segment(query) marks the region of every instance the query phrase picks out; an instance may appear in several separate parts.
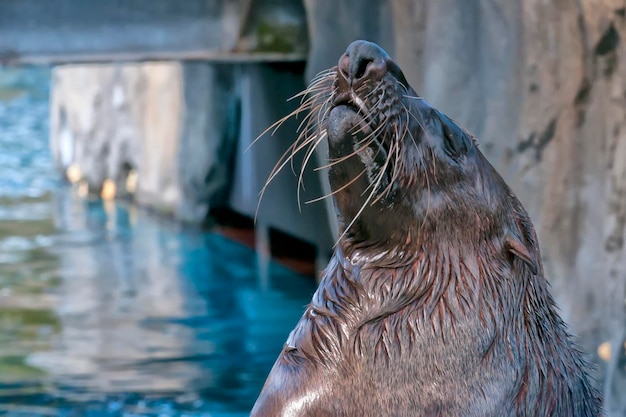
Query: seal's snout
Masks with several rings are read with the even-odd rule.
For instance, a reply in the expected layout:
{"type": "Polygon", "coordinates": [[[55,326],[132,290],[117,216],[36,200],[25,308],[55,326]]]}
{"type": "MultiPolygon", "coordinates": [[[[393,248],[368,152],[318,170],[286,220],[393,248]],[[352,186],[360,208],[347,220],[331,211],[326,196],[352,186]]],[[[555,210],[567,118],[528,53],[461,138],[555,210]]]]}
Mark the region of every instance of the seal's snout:
{"type": "Polygon", "coordinates": [[[345,53],[340,59],[338,64],[339,72],[351,86],[355,86],[364,80],[379,81],[387,74],[387,63],[390,59],[387,53],[377,45],[373,43],[365,41],[354,41],[347,49],[345,53]]]}

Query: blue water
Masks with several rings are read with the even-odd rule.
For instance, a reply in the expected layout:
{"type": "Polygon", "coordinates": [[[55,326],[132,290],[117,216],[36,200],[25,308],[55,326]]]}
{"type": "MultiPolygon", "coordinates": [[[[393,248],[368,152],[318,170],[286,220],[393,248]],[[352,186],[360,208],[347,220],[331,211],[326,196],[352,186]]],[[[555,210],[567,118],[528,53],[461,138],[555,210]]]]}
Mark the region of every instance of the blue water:
{"type": "Polygon", "coordinates": [[[60,181],[48,154],[48,87],[50,72],[46,69],[0,70],[0,416],[246,416],[278,352],[314,290],[314,280],[296,274],[274,263],[270,267],[270,285],[260,285],[256,268],[256,255],[251,249],[217,234],[184,228],[125,204],[82,199],[60,181]]]}

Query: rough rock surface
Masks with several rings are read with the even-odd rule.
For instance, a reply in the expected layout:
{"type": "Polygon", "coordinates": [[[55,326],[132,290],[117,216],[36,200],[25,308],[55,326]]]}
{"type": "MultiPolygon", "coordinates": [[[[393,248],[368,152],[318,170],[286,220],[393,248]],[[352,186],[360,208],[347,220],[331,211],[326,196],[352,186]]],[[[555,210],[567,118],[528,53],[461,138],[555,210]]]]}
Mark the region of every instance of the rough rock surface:
{"type": "Polygon", "coordinates": [[[203,63],[181,63],[163,62],[159,63],[65,66],[54,69],[51,99],[51,148],[55,162],[62,173],[71,167],[78,167],[91,192],[99,193],[106,180],[115,181],[117,196],[133,191],[138,203],[174,215],[180,220],[194,222],[203,221],[210,204],[225,200],[224,194],[230,180],[229,164],[234,148],[234,137],[228,117],[232,71],[222,66],[203,63]],[[127,190],[127,177],[132,170],[137,173],[136,190],[127,190]]]}
{"type": "Polygon", "coordinates": [[[551,2],[536,0],[495,0],[491,1],[441,0],[436,2],[407,0],[375,1],[357,10],[350,0],[309,0],[305,2],[314,23],[310,25],[312,46],[309,75],[336,64],[338,47],[345,48],[352,40],[363,38],[378,42],[392,53],[417,91],[435,105],[470,129],[481,140],[481,148],[518,195],[533,219],[539,235],[547,276],[564,317],[587,351],[593,354],[602,342],[612,343],[612,359],[608,366],[598,358],[600,380],[604,382],[610,416],[626,416],[626,372],[624,358],[624,330],[626,326],[626,118],[626,3],[622,0],[562,0],[551,2]]]}
{"type": "Polygon", "coordinates": [[[178,169],[180,198],[176,211],[176,219],[195,223],[205,218],[211,207],[225,205],[232,180],[235,150],[239,126],[239,98],[234,92],[236,87],[232,65],[215,65],[199,62],[183,64],[184,94],[184,110],[178,157],[178,169]]]}

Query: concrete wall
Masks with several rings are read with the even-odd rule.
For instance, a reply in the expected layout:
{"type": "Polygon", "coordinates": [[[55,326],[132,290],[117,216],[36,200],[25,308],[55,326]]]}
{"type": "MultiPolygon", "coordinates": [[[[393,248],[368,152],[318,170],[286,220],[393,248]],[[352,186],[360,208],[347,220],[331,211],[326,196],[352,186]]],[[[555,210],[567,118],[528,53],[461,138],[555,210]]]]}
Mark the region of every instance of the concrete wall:
{"type": "Polygon", "coordinates": [[[54,160],[59,170],[93,194],[133,195],[139,204],[175,216],[182,221],[199,222],[205,218],[210,205],[216,202],[225,204],[235,143],[234,120],[230,119],[235,100],[232,68],[204,63],[189,63],[162,62],[138,64],[62,66],[54,69],[51,99],[51,147],[54,160]]]}
{"type": "Polygon", "coordinates": [[[196,0],[177,1],[167,0],[139,0],[115,2],[85,2],[73,0],[21,0],[0,2],[0,61],[40,61],[49,58],[63,60],[80,59],[80,56],[106,54],[131,54],[136,51],[144,54],[189,51],[204,51],[231,50],[237,42],[241,16],[249,0],[216,0],[212,1],[196,0]]]}
{"type": "Polygon", "coordinates": [[[301,60],[307,49],[307,37],[303,5],[301,1],[285,0],[151,0],[116,1],[48,0],[21,0],[17,1],[0,1],[0,63],[21,64],[56,64],[155,60],[219,60],[226,61],[251,59],[244,53],[254,51],[257,57],[301,60]]]}

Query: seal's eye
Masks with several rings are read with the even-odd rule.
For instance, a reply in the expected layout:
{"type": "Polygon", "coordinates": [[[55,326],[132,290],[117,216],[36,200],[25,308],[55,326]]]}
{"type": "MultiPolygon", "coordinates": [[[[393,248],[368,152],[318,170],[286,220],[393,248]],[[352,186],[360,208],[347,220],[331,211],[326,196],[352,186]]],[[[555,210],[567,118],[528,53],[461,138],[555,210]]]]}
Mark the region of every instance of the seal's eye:
{"type": "Polygon", "coordinates": [[[443,147],[446,154],[452,158],[456,158],[464,154],[469,150],[468,139],[466,134],[453,122],[441,113],[440,118],[442,125],[443,147]]]}

